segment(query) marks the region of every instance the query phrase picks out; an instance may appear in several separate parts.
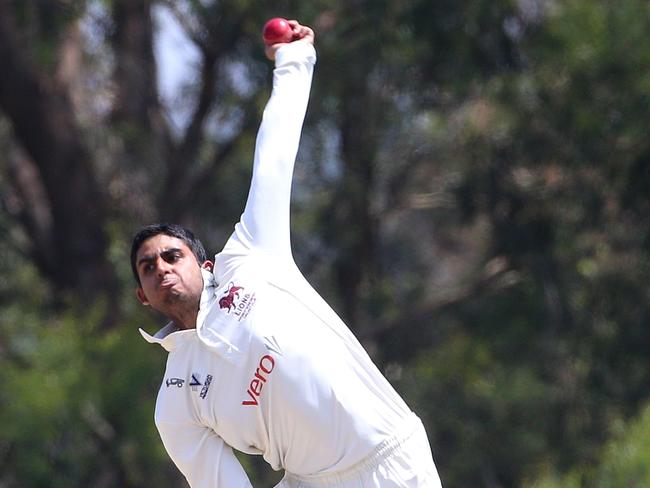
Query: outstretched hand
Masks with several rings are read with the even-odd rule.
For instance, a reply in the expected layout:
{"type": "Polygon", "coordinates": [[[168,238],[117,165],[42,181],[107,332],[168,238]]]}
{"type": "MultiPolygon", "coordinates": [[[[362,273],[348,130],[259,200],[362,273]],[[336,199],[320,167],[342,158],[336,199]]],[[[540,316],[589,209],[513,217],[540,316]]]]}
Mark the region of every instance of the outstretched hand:
{"type": "MultiPolygon", "coordinates": [[[[315,36],[314,31],[310,27],[302,25],[296,20],[289,20],[288,22],[292,29],[293,33],[293,38],[291,42],[305,42],[313,44],[315,36]]],[[[287,43],[277,43],[266,47],[265,52],[266,55],[269,60],[274,60],[278,49],[287,43]]]]}

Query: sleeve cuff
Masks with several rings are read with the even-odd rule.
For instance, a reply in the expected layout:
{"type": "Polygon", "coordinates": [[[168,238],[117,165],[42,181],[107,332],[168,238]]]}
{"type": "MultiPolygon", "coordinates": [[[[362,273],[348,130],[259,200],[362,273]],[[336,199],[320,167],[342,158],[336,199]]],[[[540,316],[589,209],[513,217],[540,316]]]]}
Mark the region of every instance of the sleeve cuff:
{"type": "Polygon", "coordinates": [[[296,41],[287,44],[279,48],[275,56],[275,67],[281,67],[287,64],[298,61],[305,60],[315,65],[316,60],[316,52],[313,44],[306,42],[296,41]]]}

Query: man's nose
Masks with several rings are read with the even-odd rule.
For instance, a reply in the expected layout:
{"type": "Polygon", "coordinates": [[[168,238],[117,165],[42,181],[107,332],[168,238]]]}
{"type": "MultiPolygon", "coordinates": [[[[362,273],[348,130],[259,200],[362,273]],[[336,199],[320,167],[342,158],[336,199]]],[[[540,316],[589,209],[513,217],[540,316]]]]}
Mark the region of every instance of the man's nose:
{"type": "Polygon", "coordinates": [[[163,276],[163,275],[168,273],[171,269],[172,265],[160,257],[156,260],[156,272],[158,276],[163,276]]]}

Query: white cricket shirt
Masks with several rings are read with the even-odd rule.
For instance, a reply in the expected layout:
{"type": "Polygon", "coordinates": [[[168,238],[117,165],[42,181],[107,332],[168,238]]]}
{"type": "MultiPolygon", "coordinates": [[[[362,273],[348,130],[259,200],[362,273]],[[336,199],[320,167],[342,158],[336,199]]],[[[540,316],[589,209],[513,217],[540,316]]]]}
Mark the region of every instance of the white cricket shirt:
{"type": "Polygon", "coordinates": [[[294,263],[290,247],[289,212],[291,181],[316,58],[313,45],[299,41],[285,45],[277,52],[272,94],[266,107],[256,143],[252,182],[244,213],[222,252],[215,257],[214,275],[203,269],[204,288],[195,330],[177,330],[171,323],[153,337],[141,331],[146,340],[159,343],[170,353],[156,405],[155,422],[168,453],[193,488],[242,487],[252,486],[230,447],[251,454],[261,454],[272,467],[302,476],[343,470],[363,459],[380,443],[395,433],[413,414],[376,367],[348,328],[305,280],[294,263]]]}

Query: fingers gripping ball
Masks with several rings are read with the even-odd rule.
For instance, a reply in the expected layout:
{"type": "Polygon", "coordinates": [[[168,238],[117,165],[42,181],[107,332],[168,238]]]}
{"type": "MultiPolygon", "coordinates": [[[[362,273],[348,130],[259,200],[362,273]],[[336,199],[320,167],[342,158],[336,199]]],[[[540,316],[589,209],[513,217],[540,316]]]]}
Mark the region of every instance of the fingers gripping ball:
{"type": "Polygon", "coordinates": [[[262,33],[264,42],[267,45],[271,45],[279,43],[287,43],[293,41],[293,29],[287,20],[283,18],[273,18],[265,23],[262,33]]]}

